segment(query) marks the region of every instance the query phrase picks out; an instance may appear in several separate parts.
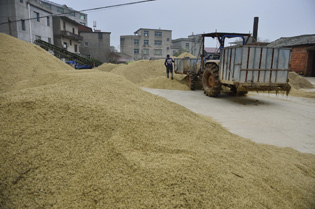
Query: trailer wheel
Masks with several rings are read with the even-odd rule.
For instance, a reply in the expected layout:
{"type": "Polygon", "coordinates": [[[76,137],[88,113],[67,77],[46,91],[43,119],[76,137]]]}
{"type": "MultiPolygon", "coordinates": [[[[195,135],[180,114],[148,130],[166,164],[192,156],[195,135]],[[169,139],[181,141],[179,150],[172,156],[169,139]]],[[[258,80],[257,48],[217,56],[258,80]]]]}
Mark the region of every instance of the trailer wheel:
{"type": "Polygon", "coordinates": [[[188,87],[192,90],[195,90],[196,82],[197,80],[197,76],[194,72],[190,71],[187,73],[187,83],[188,87]]]}
{"type": "Polygon", "coordinates": [[[216,97],[220,94],[221,86],[219,79],[219,69],[217,65],[215,64],[209,64],[205,66],[205,70],[202,77],[202,84],[204,91],[204,93],[208,96],[212,97],[216,97]]]}

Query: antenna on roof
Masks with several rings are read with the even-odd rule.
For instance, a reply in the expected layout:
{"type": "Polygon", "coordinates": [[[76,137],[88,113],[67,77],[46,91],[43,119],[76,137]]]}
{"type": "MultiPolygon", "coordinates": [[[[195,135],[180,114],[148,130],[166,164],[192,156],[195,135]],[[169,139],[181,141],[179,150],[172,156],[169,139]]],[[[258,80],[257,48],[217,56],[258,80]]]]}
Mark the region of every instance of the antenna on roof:
{"type": "Polygon", "coordinates": [[[93,21],[93,28],[95,32],[97,26],[96,25],[96,21],[93,21]]]}

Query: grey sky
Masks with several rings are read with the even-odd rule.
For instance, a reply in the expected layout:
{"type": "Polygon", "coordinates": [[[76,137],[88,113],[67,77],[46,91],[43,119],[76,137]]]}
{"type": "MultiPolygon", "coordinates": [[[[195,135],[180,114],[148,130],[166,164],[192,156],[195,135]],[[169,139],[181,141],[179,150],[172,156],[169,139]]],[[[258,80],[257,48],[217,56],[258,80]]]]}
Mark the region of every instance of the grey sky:
{"type": "MultiPolygon", "coordinates": [[[[93,28],[93,21],[97,21],[97,28],[105,32],[111,32],[111,45],[119,48],[120,35],[132,35],[138,28],[158,28],[172,30],[172,39],[184,38],[193,33],[196,34],[212,32],[216,30],[219,32],[232,32],[245,33],[252,32],[253,28],[253,20],[255,16],[259,16],[259,22],[258,37],[263,40],[273,41],[281,37],[287,37],[305,34],[315,34],[315,0],[215,0],[158,0],[151,2],[88,12],[88,26],[93,28]]],[[[64,4],[76,10],[80,10],[132,2],[141,0],[50,0],[59,4],[64,4]]],[[[207,45],[214,46],[214,42],[208,42],[207,45]]]]}

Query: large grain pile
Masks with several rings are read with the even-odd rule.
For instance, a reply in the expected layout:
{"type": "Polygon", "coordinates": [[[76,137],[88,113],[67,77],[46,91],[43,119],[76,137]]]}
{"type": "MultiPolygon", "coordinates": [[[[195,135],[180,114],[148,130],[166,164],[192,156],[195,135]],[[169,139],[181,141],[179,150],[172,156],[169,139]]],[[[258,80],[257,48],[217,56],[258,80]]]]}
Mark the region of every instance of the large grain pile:
{"type": "MultiPolygon", "coordinates": [[[[70,70],[60,62],[39,48],[32,56],[40,60],[52,59],[56,66],[62,66],[56,74],[55,82],[38,85],[36,79],[29,81],[26,87],[12,86],[7,90],[0,84],[4,91],[0,93],[0,208],[229,208],[292,208],[307,209],[315,207],[315,155],[303,154],[291,149],[257,144],[232,134],[210,119],[193,113],[182,107],[166,100],[143,91],[135,84],[118,75],[98,70],[86,70],[78,71],[70,70]]],[[[15,56],[27,61],[21,66],[1,62],[1,74],[3,80],[10,79],[8,68],[17,73],[18,80],[24,80],[23,76],[34,72],[25,65],[37,61],[29,59],[28,49],[35,46],[29,44],[24,48],[24,43],[16,39],[0,34],[0,56],[7,60],[15,59],[8,53],[9,47],[16,52],[15,56]],[[8,42],[15,43],[8,46],[8,42]]],[[[49,72],[52,66],[46,66],[38,62],[38,70],[49,72]]]]}
{"type": "Polygon", "coordinates": [[[111,72],[122,76],[137,85],[150,88],[164,89],[189,90],[185,76],[186,75],[174,74],[174,80],[168,79],[166,77],[166,69],[164,65],[164,60],[141,60],[125,65],[123,64],[117,65],[106,63],[97,68],[98,70],[103,71],[111,72]]]}
{"type": "Polygon", "coordinates": [[[306,89],[314,89],[314,87],[311,82],[308,81],[308,80],[294,72],[290,72],[289,75],[289,84],[291,87],[291,89],[289,95],[294,96],[302,97],[315,98],[315,91],[310,92],[305,90],[306,89]]]}
{"type": "Polygon", "coordinates": [[[186,52],[184,52],[177,57],[178,58],[183,58],[187,57],[192,58],[197,58],[195,56],[190,53],[186,52]]]}

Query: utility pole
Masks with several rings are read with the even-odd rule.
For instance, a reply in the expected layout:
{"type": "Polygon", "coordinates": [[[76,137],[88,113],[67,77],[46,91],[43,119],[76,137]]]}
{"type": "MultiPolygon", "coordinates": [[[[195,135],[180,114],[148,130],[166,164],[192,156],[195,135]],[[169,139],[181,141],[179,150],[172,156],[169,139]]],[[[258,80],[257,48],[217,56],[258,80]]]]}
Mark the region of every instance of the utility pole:
{"type": "Polygon", "coordinates": [[[9,33],[9,35],[12,36],[11,22],[10,18],[8,17],[9,33]]]}

